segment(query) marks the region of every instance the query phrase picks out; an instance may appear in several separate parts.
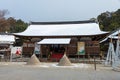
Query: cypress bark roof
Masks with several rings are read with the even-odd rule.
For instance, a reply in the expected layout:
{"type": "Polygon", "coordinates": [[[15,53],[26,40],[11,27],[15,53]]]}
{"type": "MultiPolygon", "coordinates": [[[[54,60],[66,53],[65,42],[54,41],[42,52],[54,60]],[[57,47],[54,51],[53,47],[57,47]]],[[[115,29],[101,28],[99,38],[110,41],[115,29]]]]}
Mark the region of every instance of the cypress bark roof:
{"type": "Polygon", "coordinates": [[[57,23],[57,22],[55,23],[43,23],[45,24],[41,23],[42,24],[38,23],[40,24],[35,23],[37,24],[32,24],[28,26],[28,28],[24,31],[20,33],[14,33],[14,35],[19,36],[33,36],[31,37],[39,36],[43,37],[44,36],[84,36],[99,35],[109,33],[107,32],[101,31],[98,24],[96,23],[82,23],[82,24],[78,22],[74,23],[67,22],[63,24],[63,22],[61,23],[57,23]]]}

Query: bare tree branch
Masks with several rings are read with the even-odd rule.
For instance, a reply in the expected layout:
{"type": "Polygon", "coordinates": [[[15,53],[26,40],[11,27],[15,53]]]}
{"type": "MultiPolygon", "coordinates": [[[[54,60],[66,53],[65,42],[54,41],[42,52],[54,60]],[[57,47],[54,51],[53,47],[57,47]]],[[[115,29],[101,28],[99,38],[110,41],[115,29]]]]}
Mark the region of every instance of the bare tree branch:
{"type": "Polygon", "coordinates": [[[0,19],[5,18],[5,15],[9,14],[8,10],[0,10],[0,19]]]}

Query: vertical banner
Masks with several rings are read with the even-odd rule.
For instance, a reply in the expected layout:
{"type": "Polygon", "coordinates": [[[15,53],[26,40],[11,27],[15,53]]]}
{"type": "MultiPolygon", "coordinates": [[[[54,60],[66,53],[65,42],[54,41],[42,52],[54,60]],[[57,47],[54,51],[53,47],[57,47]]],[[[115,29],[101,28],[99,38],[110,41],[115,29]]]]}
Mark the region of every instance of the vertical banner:
{"type": "Polygon", "coordinates": [[[10,59],[11,63],[13,58],[22,57],[22,47],[11,47],[11,54],[10,59]]]}
{"type": "Polygon", "coordinates": [[[77,54],[80,55],[85,55],[85,42],[78,42],[77,46],[78,46],[77,54]]]}
{"type": "Polygon", "coordinates": [[[40,54],[40,45],[36,43],[35,44],[34,53],[36,54],[40,54]]]}

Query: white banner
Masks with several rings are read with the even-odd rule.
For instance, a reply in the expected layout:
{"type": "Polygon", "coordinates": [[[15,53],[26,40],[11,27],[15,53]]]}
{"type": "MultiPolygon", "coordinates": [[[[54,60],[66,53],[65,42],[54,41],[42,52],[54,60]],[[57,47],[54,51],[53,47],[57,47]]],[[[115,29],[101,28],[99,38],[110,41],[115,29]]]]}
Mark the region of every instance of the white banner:
{"type": "Polygon", "coordinates": [[[10,62],[11,60],[11,63],[13,58],[22,57],[22,47],[12,47],[11,49],[11,53],[10,62]]]}
{"type": "Polygon", "coordinates": [[[12,47],[11,50],[11,54],[17,54],[17,53],[20,54],[22,53],[22,47],[12,47]],[[18,53],[18,52],[19,52],[20,53],[18,53]]]}
{"type": "Polygon", "coordinates": [[[40,54],[40,44],[39,46],[36,42],[35,44],[34,53],[36,54],[40,54]]]}

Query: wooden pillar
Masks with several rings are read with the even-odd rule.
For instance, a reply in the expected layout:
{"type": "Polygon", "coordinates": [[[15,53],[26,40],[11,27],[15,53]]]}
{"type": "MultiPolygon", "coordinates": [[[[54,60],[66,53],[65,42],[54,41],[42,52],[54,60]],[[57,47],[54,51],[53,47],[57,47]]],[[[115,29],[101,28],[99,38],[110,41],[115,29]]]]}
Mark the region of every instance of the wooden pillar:
{"type": "Polygon", "coordinates": [[[118,39],[120,42],[120,34],[118,30],[118,39]]]}
{"type": "Polygon", "coordinates": [[[65,45],[65,50],[64,54],[68,55],[67,54],[67,45],[65,45]]]}
{"type": "Polygon", "coordinates": [[[40,56],[42,59],[42,45],[40,43],[40,56]]]}

